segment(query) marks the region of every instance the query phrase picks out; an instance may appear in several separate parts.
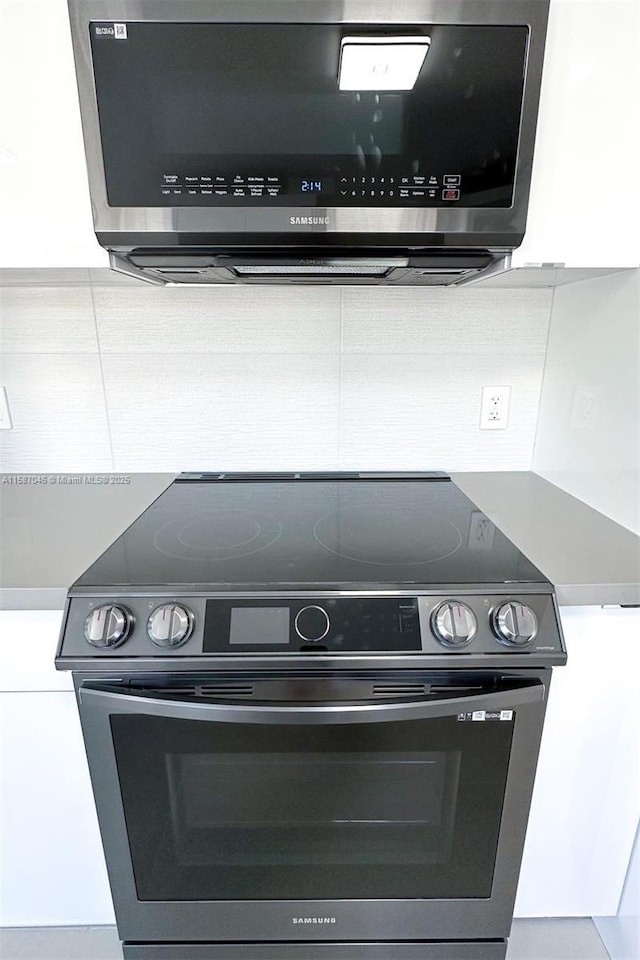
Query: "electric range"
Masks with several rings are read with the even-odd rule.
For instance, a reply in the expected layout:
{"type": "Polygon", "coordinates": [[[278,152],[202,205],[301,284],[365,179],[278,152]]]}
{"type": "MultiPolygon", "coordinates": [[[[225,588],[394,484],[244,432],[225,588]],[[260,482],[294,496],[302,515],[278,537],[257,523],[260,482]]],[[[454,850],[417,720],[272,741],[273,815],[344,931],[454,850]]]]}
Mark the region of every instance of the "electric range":
{"type": "Polygon", "coordinates": [[[505,955],[552,667],[567,660],[552,584],[444,473],[228,474],[182,474],[70,588],[56,666],[72,670],[120,936],[126,958],[277,960],[384,958],[388,960],[501,960],[505,955]]]}

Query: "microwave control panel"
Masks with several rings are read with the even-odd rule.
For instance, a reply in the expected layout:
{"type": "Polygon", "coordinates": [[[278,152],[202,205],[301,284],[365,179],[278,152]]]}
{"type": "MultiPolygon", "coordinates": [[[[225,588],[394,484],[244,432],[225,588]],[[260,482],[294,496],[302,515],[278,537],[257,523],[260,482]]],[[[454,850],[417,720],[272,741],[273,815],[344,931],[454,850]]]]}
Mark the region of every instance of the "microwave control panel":
{"type": "Polygon", "coordinates": [[[447,173],[373,175],[357,174],[322,176],[305,178],[282,175],[257,175],[246,173],[226,175],[170,172],[163,174],[158,196],[161,203],[169,205],[224,206],[234,207],[245,203],[257,206],[406,206],[438,206],[464,203],[468,198],[463,189],[463,178],[461,172],[447,173]]]}

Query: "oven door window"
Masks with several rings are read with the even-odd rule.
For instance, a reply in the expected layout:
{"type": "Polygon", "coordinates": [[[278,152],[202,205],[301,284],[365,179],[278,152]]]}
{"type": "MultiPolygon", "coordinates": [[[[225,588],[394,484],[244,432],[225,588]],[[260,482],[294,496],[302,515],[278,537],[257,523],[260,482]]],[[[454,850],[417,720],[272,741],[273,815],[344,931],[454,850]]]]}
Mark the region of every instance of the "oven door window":
{"type": "Polygon", "coordinates": [[[455,717],[416,721],[330,725],[261,725],[180,720],[124,714],[110,717],[137,892],[140,901],[464,898],[490,897],[514,721],[461,722],[455,717]]]}

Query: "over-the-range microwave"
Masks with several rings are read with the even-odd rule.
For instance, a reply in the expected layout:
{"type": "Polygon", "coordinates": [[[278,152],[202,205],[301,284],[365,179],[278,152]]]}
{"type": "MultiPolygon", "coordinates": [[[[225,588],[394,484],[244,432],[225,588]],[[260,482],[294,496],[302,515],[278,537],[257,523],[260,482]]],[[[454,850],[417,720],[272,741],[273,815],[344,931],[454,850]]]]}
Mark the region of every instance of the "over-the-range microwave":
{"type": "Polygon", "coordinates": [[[75,57],[96,235],[116,268],[158,283],[306,282],[422,284],[457,284],[497,267],[522,240],[525,228],[549,0],[138,0],[69,0],[75,57]]]}

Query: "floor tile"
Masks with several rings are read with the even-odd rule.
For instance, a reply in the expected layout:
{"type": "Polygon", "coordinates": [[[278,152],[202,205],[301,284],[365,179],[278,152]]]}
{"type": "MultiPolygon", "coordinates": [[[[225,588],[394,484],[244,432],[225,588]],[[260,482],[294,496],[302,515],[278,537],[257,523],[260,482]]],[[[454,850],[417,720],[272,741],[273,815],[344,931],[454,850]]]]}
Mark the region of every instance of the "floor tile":
{"type": "Polygon", "coordinates": [[[609,956],[591,920],[580,918],[563,918],[561,919],[521,919],[514,921],[507,954],[507,960],[609,960],[609,956]]]}
{"type": "Polygon", "coordinates": [[[23,928],[13,928],[0,931],[0,957],[4,960],[121,960],[122,956],[121,948],[115,927],[103,927],[23,928]]]}
{"type": "MultiPolygon", "coordinates": [[[[75,927],[71,928],[0,929],[0,957],[4,960],[121,960],[120,944],[114,927],[75,927]]],[[[591,919],[533,919],[514,921],[506,960],[610,960],[591,919]]]]}

